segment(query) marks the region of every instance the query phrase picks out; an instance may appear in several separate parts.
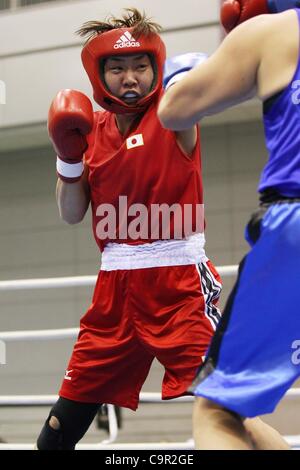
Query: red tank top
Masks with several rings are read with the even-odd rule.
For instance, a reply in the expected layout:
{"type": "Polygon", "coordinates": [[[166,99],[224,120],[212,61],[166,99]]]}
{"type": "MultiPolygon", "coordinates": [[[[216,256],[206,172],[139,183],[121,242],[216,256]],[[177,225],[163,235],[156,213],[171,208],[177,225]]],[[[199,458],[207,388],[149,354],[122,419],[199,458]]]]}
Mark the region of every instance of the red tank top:
{"type": "Polygon", "coordinates": [[[183,213],[186,203],[190,207],[193,231],[196,232],[196,205],[203,205],[203,199],[199,130],[197,130],[197,143],[192,154],[188,157],[178,146],[174,132],[162,128],[157,116],[158,103],[153,103],[139,120],[133,124],[126,135],[121,135],[116,123],[114,114],[106,111],[95,112],[94,129],[88,137],[89,146],[85,156],[85,162],[89,168],[89,178],[94,235],[101,252],[108,241],[132,244],[140,244],[168,238],[179,238],[175,229],[183,213]],[[163,204],[174,207],[174,214],[171,210],[167,228],[153,208],[163,204]],[[140,234],[137,240],[135,233],[140,234]]]}

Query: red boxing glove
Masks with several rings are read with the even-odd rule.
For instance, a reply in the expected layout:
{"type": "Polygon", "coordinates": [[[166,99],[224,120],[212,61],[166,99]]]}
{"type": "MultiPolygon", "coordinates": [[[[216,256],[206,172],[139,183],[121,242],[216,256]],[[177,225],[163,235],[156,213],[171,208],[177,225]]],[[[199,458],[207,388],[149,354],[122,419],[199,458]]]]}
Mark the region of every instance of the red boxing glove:
{"type": "Polygon", "coordinates": [[[226,0],[222,5],[220,15],[222,24],[227,33],[229,32],[241,23],[251,18],[262,14],[266,14],[270,13],[269,5],[268,4],[268,0],[226,0]]]}
{"type": "Polygon", "coordinates": [[[48,132],[54,148],[57,154],[57,173],[60,179],[66,182],[73,183],[80,179],[84,169],[84,166],[82,161],[84,152],[88,147],[86,135],[90,133],[93,127],[93,110],[91,102],[88,97],[79,91],[66,89],[59,92],[51,104],[48,115],[48,132]]]}

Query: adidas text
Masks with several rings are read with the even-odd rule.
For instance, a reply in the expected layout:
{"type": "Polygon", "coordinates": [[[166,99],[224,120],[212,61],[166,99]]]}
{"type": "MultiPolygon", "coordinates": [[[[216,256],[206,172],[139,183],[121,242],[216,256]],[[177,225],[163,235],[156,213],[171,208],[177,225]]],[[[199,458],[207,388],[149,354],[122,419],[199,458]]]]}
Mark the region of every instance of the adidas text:
{"type": "Polygon", "coordinates": [[[140,47],[140,43],[138,42],[131,42],[127,41],[129,42],[116,43],[114,46],[115,50],[116,49],[127,47],[140,47]]]}

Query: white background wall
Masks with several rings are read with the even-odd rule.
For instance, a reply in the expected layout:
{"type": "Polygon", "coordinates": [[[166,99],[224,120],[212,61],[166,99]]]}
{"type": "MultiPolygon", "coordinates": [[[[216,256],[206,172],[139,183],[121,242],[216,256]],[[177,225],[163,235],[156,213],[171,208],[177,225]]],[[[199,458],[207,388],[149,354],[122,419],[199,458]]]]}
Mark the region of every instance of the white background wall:
{"type": "MultiPolygon", "coordinates": [[[[110,12],[118,14],[124,5],[124,1],[117,0],[111,1],[102,0],[84,1],[46,4],[38,7],[23,8],[7,14],[0,14],[0,78],[7,84],[7,104],[2,110],[1,127],[17,126],[45,122],[49,102],[60,88],[78,88],[91,96],[91,88],[80,61],[80,55],[82,40],[74,34],[83,22],[92,19],[103,19],[110,12]]],[[[220,31],[217,21],[218,9],[218,0],[201,0],[201,12],[195,16],[195,11],[199,10],[199,1],[191,0],[176,3],[176,14],[174,11],[174,1],[168,0],[163,2],[146,0],[135,4],[147,11],[148,15],[153,17],[164,26],[165,31],[163,35],[170,55],[181,52],[200,49],[209,54],[218,46],[220,31]],[[171,16],[171,9],[175,14],[171,16]]]]}

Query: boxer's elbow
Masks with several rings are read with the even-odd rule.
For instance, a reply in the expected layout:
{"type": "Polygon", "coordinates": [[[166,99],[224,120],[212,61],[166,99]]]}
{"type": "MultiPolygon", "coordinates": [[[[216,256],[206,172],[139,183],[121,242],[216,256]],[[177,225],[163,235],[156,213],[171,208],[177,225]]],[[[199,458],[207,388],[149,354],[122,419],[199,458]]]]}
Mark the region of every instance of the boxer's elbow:
{"type": "Polygon", "coordinates": [[[161,99],[158,109],[158,117],[163,127],[168,129],[168,128],[172,129],[171,125],[172,117],[172,106],[170,106],[170,100],[169,100],[167,95],[163,95],[165,96],[161,99]]]}
{"type": "Polygon", "coordinates": [[[190,127],[182,110],[183,109],[180,104],[180,99],[176,99],[174,95],[173,90],[170,90],[170,95],[172,92],[172,96],[168,96],[168,91],[164,96],[160,102],[158,110],[158,117],[163,127],[174,131],[178,131],[187,129],[190,127]]]}
{"type": "Polygon", "coordinates": [[[63,221],[69,225],[74,225],[78,224],[82,221],[84,217],[72,216],[68,216],[66,217],[61,217],[63,221]]]}
{"type": "Polygon", "coordinates": [[[83,220],[88,209],[89,203],[88,199],[82,197],[78,197],[76,200],[60,199],[57,200],[59,213],[61,220],[70,225],[75,225],[79,223],[83,220]]]}
{"type": "Polygon", "coordinates": [[[69,225],[75,225],[79,223],[84,219],[85,213],[77,211],[74,212],[69,210],[66,210],[59,208],[59,212],[61,220],[69,225]]]}

